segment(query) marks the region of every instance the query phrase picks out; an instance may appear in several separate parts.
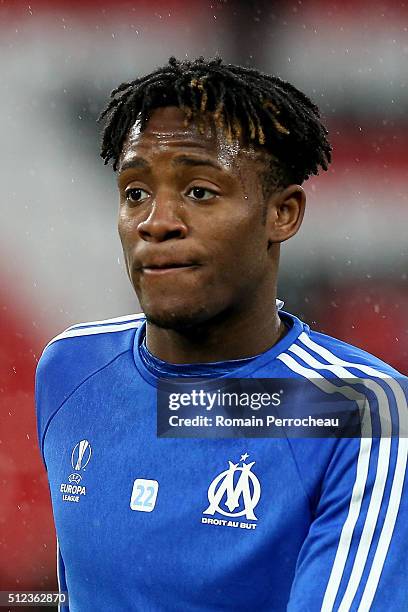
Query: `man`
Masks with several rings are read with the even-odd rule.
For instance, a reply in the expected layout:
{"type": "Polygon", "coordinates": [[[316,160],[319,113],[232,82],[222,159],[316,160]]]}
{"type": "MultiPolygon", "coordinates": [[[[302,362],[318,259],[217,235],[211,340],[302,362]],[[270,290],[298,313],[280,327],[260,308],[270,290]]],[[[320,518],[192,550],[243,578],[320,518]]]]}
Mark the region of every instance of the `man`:
{"type": "Polygon", "coordinates": [[[68,589],[71,611],[332,610],[404,610],[408,604],[406,540],[408,497],[404,487],[408,440],[395,435],[395,423],[406,426],[407,412],[403,378],[389,366],[361,350],[318,333],[275,304],[280,243],[295,235],[302,221],[306,197],[300,183],[329,164],[331,149],[316,106],[292,85],[250,69],[223,64],[221,60],[181,62],[171,57],[167,65],[114,91],[106,111],[101,156],[117,170],[120,199],[119,228],[127,270],[144,314],[74,325],[48,343],[37,368],[36,395],[39,437],[49,480],[59,546],[58,558],[61,589],[68,589]],[[377,437],[292,437],[285,428],[278,437],[232,437],[232,433],[202,437],[170,433],[157,437],[157,388],[160,380],[189,379],[215,379],[221,387],[229,378],[284,380],[301,384],[301,391],[281,410],[299,410],[306,397],[318,393],[318,403],[334,393],[365,409],[367,432],[380,431],[377,437]]]}

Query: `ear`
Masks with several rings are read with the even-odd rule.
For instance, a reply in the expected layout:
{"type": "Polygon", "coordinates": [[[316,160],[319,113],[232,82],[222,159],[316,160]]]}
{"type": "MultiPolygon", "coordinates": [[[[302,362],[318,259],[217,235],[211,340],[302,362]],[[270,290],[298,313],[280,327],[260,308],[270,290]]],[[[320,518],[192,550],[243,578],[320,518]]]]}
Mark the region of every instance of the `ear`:
{"type": "Polygon", "coordinates": [[[266,221],[268,236],[268,247],[273,243],[280,243],[285,241],[295,235],[300,227],[303,219],[306,201],[306,195],[304,190],[301,186],[293,184],[280,191],[276,191],[271,195],[266,203],[267,208],[266,221]]]}

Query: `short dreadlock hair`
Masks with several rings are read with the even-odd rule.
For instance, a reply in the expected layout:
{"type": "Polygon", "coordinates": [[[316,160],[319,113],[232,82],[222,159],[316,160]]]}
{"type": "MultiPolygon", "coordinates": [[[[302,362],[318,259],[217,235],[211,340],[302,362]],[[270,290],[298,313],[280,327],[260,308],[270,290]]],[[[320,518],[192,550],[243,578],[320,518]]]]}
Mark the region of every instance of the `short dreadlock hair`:
{"type": "Polygon", "coordinates": [[[327,139],[328,132],[321,122],[319,109],[307,96],[292,85],[278,77],[265,74],[255,69],[224,63],[220,57],[208,60],[201,57],[193,61],[180,61],[171,56],[166,64],[147,75],[130,82],[125,82],[112,91],[109,103],[98,119],[106,121],[102,136],[101,156],[106,164],[113,159],[113,170],[117,170],[124,142],[132,125],[139,119],[141,132],[146,125],[153,110],[160,107],[177,106],[185,112],[185,126],[194,120],[203,133],[205,119],[210,114],[215,125],[223,130],[230,143],[237,139],[243,145],[251,144],[269,154],[265,178],[267,182],[282,186],[294,183],[300,184],[313,174],[318,174],[319,167],[326,171],[331,160],[331,146],[327,139]]]}

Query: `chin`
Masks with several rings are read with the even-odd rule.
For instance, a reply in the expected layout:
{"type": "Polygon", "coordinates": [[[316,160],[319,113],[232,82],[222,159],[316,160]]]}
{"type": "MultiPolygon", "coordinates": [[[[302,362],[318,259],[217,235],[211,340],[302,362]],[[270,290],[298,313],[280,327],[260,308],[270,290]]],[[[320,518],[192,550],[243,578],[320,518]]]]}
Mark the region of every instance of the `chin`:
{"type": "Polygon", "coordinates": [[[180,332],[200,328],[215,317],[216,313],[211,312],[204,306],[192,308],[188,310],[185,306],[183,308],[175,309],[166,308],[166,309],[143,308],[142,304],[143,310],[147,321],[151,324],[161,328],[180,332]]]}
{"type": "Polygon", "coordinates": [[[207,319],[194,313],[177,313],[171,312],[155,313],[145,312],[146,320],[151,324],[164,329],[168,329],[178,331],[180,332],[195,328],[205,324],[207,319]]]}

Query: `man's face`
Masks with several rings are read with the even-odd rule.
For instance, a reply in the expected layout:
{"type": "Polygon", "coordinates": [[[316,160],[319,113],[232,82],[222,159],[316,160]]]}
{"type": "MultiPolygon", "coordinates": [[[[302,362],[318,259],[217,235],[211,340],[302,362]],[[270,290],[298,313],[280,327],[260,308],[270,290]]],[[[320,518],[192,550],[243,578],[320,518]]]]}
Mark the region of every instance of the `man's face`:
{"type": "Polygon", "coordinates": [[[265,169],[258,153],[251,148],[229,143],[223,132],[208,124],[203,135],[194,123],[185,128],[183,111],[175,107],[155,109],[143,132],[135,125],[130,132],[123,148],[118,175],[120,206],[118,226],[128,273],[147,320],[161,327],[176,329],[203,324],[217,316],[242,311],[261,292],[270,287],[275,274],[268,242],[269,238],[265,221],[265,204],[262,194],[261,173],[265,169]]]}

